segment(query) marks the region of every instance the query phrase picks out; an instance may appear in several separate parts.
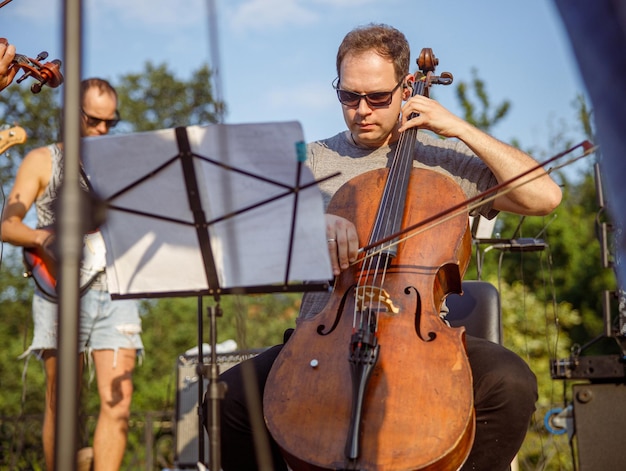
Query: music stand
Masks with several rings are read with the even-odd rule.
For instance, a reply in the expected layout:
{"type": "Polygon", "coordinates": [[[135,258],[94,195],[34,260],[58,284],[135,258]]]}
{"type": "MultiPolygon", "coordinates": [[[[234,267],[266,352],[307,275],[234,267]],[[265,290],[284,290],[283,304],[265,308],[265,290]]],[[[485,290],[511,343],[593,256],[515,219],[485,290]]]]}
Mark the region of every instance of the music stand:
{"type": "MultiPolygon", "coordinates": [[[[217,340],[215,319],[219,314],[219,297],[225,294],[319,291],[329,289],[328,282],[316,282],[311,280],[331,280],[332,274],[326,240],[322,196],[313,175],[303,163],[306,158],[306,149],[300,124],[296,122],[193,126],[133,134],[93,137],[84,141],[84,167],[93,189],[107,205],[107,220],[101,229],[107,251],[107,275],[111,296],[115,299],[198,296],[198,315],[199,333],[202,327],[201,296],[212,295],[218,304],[217,309],[209,309],[211,320],[211,361],[209,391],[214,411],[224,393],[218,382],[218,371],[215,345],[217,340]]],[[[219,432],[210,435],[212,469],[219,470],[219,432]]],[[[203,428],[199,419],[199,462],[203,461],[203,428]]],[[[213,413],[212,431],[219,429],[218,414],[213,413]]],[[[199,363],[203,361],[201,336],[199,339],[199,363]]],[[[202,403],[202,379],[197,400],[202,403]]],[[[199,376],[205,374],[206,369],[199,366],[199,376]]]]}

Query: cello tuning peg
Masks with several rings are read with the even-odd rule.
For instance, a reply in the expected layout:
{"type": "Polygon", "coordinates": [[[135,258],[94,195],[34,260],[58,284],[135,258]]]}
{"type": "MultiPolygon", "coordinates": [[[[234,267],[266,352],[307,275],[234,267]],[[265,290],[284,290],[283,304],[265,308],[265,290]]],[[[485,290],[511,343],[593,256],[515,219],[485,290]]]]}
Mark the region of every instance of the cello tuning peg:
{"type": "Polygon", "coordinates": [[[37,61],[45,60],[48,56],[48,52],[46,51],[41,51],[36,58],[37,61]]]}

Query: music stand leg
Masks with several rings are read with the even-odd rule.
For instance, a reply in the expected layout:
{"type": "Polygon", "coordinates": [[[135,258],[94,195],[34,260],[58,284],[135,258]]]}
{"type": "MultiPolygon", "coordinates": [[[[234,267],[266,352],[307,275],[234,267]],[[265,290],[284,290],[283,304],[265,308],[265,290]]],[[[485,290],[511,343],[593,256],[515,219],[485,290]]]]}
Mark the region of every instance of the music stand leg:
{"type": "Polygon", "coordinates": [[[202,296],[198,296],[197,303],[197,332],[198,360],[196,366],[196,374],[198,378],[198,394],[197,401],[198,429],[198,462],[205,464],[204,443],[204,411],[202,406],[204,397],[204,379],[205,375],[204,368],[203,339],[204,339],[203,328],[203,301],[202,296]]]}
{"type": "MultiPolygon", "coordinates": [[[[210,469],[213,471],[221,471],[221,440],[220,411],[220,400],[223,399],[226,392],[226,384],[219,381],[219,366],[217,362],[217,354],[216,350],[217,340],[217,317],[221,317],[222,312],[218,297],[216,295],[216,306],[207,308],[208,315],[210,320],[210,362],[208,366],[202,363],[203,377],[208,373],[208,385],[207,389],[208,399],[207,403],[211,409],[211,419],[208,425],[209,433],[209,457],[210,469]]],[[[200,454],[203,455],[203,446],[200,454]]]]}

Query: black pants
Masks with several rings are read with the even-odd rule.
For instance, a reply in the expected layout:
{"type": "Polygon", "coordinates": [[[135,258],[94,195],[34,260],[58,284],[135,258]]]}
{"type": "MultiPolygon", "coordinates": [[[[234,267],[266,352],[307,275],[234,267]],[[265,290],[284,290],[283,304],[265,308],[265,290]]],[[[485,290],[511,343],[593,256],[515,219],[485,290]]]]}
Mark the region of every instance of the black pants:
{"type": "MultiPolygon", "coordinates": [[[[473,377],[476,415],[476,433],[472,450],[462,470],[502,471],[507,470],[525,437],[537,398],[537,386],[535,376],[522,359],[514,353],[499,345],[486,340],[467,336],[467,351],[473,377]]],[[[221,463],[224,471],[253,471],[257,469],[253,437],[244,390],[241,364],[223,372],[220,378],[226,383],[228,388],[225,398],[221,402],[221,463]]],[[[253,367],[261,396],[272,365],[283,345],[278,345],[249,360],[253,367]]],[[[270,437],[270,447],[275,471],[287,470],[277,445],[270,437]]],[[[210,410],[205,400],[204,411],[210,410]]]]}

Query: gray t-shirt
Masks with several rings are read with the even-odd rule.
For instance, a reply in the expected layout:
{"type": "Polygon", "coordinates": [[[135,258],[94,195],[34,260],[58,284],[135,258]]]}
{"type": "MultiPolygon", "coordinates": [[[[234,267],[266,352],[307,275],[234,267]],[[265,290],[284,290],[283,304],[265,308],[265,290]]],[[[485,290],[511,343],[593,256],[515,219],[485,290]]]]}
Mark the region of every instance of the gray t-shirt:
{"type": "MultiPolygon", "coordinates": [[[[339,172],[338,176],[322,181],[320,185],[326,207],[332,197],[342,184],[356,176],[368,171],[391,166],[398,142],[374,149],[369,149],[356,146],[348,130],[325,140],[309,143],[307,163],[317,180],[339,172]]],[[[442,139],[421,131],[417,133],[414,157],[414,167],[433,170],[452,177],[462,189],[468,199],[486,191],[497,184],[497,180],[489,168],[461,141],[454,139],[442,139]]],[[[310,318],[322,310],[330,297],[330,293],[322,292],[306,292],[303,299],[299,318],[310,318]]],[[[479,214],[489,219],[495,217],[499,211],[493,209],[490,201],[470,212],[473,216],[479,214]]]]}

